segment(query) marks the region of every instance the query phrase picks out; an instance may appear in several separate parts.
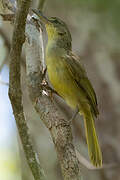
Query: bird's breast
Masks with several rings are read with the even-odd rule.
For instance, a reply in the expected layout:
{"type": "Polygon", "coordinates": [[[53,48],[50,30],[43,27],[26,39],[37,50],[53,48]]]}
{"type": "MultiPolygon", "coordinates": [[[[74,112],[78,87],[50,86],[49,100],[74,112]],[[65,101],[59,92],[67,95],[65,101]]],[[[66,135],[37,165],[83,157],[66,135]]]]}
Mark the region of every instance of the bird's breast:
{"type": "Polygon", "coordinates": [[[67,103],[69,105],[73,108],[76,108],[77,105],[79,100],[79,90],[77,86],[76,85],[75,80],[74,82],[73,78],[69,72],[65,64],[64,60],[59,57],[53,57],[55,56],[50,57],[49,55],[46,60],[47,68],[49,79],[53,87],[57,92],[67,103]]]}
{"type": "Polygon", "coordinates": [[[48,73],[49,79],[52,85],[57,92],[63,97],[64,97],[64,96],[67,92],[66,82],[67,83],[69,83],[70,79],[70,78],[66,72],[64,65],[61,59],[59,58],[61,57],[53,56],[51,57],[47,57],[46,61],[48,73]]]}

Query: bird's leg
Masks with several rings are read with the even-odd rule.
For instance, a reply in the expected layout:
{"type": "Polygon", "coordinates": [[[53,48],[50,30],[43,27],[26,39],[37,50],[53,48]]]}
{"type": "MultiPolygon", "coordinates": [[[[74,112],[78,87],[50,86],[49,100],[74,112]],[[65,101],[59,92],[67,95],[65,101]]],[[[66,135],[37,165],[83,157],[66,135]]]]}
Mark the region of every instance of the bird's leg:
{"type": "Polygon", "coordinates": [[[53,93],[59,96],[59,94],[52,88],[48,85],[45,85],[45,87],[49,92],[50,90],[51,95],[53,93]]]}
{"type": "Polygon", "coordinates": [[[47,70],[47,66],[46,68],[42,70],[42,84],[41,82],[42,87],[47,85],[48,84],[45,78],[47,70]]]}
{"type": "MultiPolygon", "coordinates": [[[[44,90],[43,87],[46,85],[47,85],[47,83],[45,79],[46,71],[47,73],[47,67],[44,68],[46,69],[42,69],[42,83],[40,85],[42,88],[42,90],[44,90]]],[[[35,105],[37,103],[38,99],[37,97],[35,100],[35,105]]]]}
{"type": "Polygon", "coordinates": [[[73,114],[71,119],[70,120],[71,124],[72,122],[76,117],[79,112],[79,110],[77,106],[73,114]]]}
{"type": "Polygon", "coordinates": [[[59,96],[60,96],[54,89],[49,86],[47,81],[45,79],[46,74],[47,70],[47,67],[43,70],[42,75],[42,85],[41,83],[43,90],[45,90],[49,91],[49,95],[51,98],[52,100],[52,95],[53,93],[58,95],[59,96]]]}
{"type": "Polygon", "coordinates": [[[42,76],[42,80],[44,80],[47,70],[47,66],[44,70],[43,68],[42,76]]]}

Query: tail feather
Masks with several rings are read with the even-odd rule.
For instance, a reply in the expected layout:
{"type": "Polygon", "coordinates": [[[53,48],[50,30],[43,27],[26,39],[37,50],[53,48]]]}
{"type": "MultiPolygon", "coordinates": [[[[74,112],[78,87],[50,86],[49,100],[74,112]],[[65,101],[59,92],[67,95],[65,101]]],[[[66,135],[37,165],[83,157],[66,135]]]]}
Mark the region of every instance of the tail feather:
{"type": "Polygon", "coordinates": [[[84,122],[85,126],[86,136],[88,147],[88,151],[90,159],[94,166],[102,166],[102,155],[98,141],[98,140],[95,129],[94,120],[92,115],[91,112],[89,116],[86,116],[85,114],[84,118],[84,122]]]}

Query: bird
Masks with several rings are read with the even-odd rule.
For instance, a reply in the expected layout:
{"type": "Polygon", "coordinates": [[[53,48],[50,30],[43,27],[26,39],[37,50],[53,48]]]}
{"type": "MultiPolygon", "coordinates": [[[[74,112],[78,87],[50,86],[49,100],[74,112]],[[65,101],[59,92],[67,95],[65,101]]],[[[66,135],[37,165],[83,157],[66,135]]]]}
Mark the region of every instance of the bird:
{"type": "Polygon", "coordinates": [[[79,114],[83,116],[87,144],[88,146],[88,151],[89,157],[91,161],[94,166],[98,167],[102,166],[102,155],[96,132],[95,126],[95,122],[94,121],[97,117],[99,113],[98,109],[97,98],[95,92],[91,83],[88,77],[85,69],[81,62],[80,58],[72,52],[72,39],[71,34],[67,26],[64,21],[57,17],[51,17],[49,18],[43,15],[41,11],[33,8],[33,12],[39,17],[39,19],[45,26],[48,38],[48,39],[45,52],[47,69],[49,80],[51,84],[54,89],[76,113],[79,112],[79,114]]]}

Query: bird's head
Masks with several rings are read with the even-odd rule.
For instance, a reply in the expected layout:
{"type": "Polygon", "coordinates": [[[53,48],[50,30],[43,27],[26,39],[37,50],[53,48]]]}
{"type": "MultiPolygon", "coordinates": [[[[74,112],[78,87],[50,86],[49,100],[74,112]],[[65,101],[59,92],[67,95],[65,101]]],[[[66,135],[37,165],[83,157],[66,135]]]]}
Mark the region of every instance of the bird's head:
{"type": "Polygon", "coordinates": [[[68,29],[66,24],[60,19],[56,17],[54,17],[48,18],[41,13],[41,11],[34,9],[33,8],[33,12],[39,17],[41,22],[45,25],[48,37],[48,40],[51,40],[62,41],[60,42],[64,41],[64,43],[68,43],[68,46],[71,47],[71,42],[72,40],[70,32],[68,29]]]}

